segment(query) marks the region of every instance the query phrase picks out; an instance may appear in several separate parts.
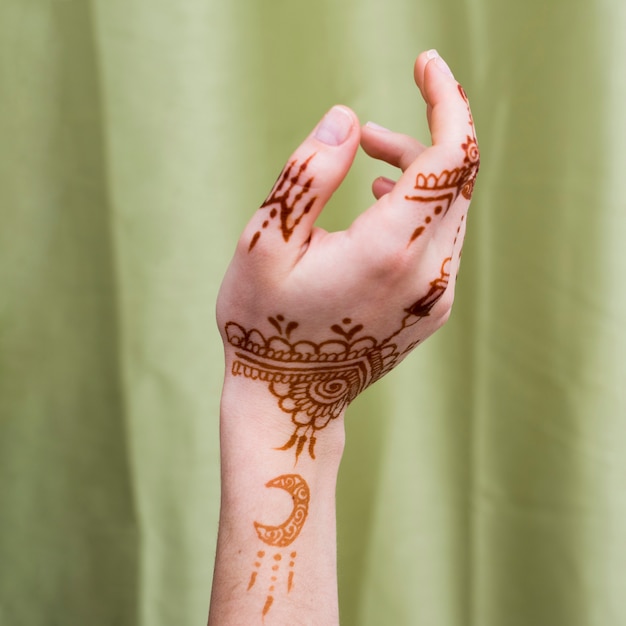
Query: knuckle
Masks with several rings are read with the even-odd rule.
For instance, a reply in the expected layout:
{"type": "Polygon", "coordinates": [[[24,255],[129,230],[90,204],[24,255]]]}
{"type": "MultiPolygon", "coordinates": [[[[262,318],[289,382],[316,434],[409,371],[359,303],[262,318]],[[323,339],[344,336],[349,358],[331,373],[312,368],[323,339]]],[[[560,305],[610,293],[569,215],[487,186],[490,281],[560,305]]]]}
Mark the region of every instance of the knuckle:
{"type": "Polygon", "coordinates": [[[384,279],[388,279],[395,276],[398,280],[403,280],[414,273],[414,258],[402,247],[395,245],[383,245],[377,251],[376,258],[376,262],[374,266],[374,271],[384,279]]]}

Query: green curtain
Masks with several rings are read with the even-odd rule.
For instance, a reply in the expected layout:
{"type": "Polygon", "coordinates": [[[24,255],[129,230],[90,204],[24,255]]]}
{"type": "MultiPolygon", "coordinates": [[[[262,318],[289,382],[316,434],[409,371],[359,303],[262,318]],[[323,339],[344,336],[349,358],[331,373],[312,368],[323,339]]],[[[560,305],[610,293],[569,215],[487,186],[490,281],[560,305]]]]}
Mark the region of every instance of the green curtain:
{"type": "MultiPolygon", "coordinates": [[[[0,0],[0,624],[10,626],[193,626],[206,621],[219,502],[218,411],[223,355],[213,316],[217,290],[241,228],[262,199],[291,151],[333,103],[346,103],[366,120],[427,138],[422,104],[412,83],[412,63],[419,50],[437,47],[470,95],[482,150],[482,169],[474,199],[454,315],[445,328],[351,407],[338,497],[340,596],[343,626],[615,626],[626,623],[626,329],[626,205],[622,188],[626,163],[626,4],[618,0],[344,0],[340,2],[175,0],[0,0]]],[[[390,171],[362,155],[321,220],[325,228],[342,228],[371,202],[370,180],[390,171]]]]}

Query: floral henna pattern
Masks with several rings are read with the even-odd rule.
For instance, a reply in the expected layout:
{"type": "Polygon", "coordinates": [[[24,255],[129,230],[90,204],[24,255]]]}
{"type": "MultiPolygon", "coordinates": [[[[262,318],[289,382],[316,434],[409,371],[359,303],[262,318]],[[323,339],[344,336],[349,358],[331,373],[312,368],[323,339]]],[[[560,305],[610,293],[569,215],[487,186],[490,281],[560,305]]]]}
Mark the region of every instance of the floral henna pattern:
{"type": "MultiPolygon", "coordinates": [[[[280,228],[284,241],[288,242],[295,229],[305,215],[309,213],[318,196],[311,196],[311,187],[315,177],[306,178],[306,171],[315,154],[314,153],[298,166],[295,160],[290,162],[282,171],[269,196],[261,205],[260,209],[269,209],[268,218],[262,224],[262,229],[267,228],[274,219],[279,218],[280,228]]],[[[248,252],[254,248],[260,237],[262,230],[257,230],[250,241],[248,252]]]]}
{"type": "Polygon", "coordinates": [[[280,323],[282,316],[268,319],[279,330],[279,334],[267,338],[255,329],[248,331],[232,321],[226,327],[227,340],[237,349],[231,373],[267,382],[269,390],[277,399],[279,408],[290,415],[294,428],[291,438],[279,449],[287,450],[295,447],[296,461],[307,445],[309,457],[315,458],[316,433],[340,415],[352,400],[367,387],[393,368],[399,357],[396,344],[390,343],[379,344],[372,336],[361,336],[362,325],[353,325],[349,317],[331,327],[331,332],[337,337],[318,344],[304,340],[291,342],[290,334],[298,325],[292,322],[283,329],[280,323]]]}
{"type": "MultiPolygon", "coordinates": [[[[247,329],[235,322],[229,322],[225,328],[226,340],[236,349],[231,374],[265,382],[281,410],[290,416],[293,428],[291,436],[278,450],[295,450],[296,463],[305,449],[314,460],[317,433],[342,414],[345,408],[366,388],[392,369],[421,339],[411,330],[412,337],[400,339],[406,329],[428,316],[449,285],[452,257],[447,257],[442,262],[438,276],[430,282],[428,290],[407,308],[395,331],[382,341],[364,333],[364,326],[347,318],[330,326],[331,339],[318,343],[290,338],[300,328],[297,321],[286,321],[282,315],[267,318],[276,332],[268,337],[257,329],[247,329]]],[[[417,174],[414,194],[404,196],[427,207],[422,223],[413,231],[408,246],[422,235],[435,216],[445,215],[460,194],[468,201],[472,195],[480,161],[473,119],[466,94],[459,84],[458,90],[467,107],[470,132],[459,146],[463,153],[462,163],[458,168],[444,170],[440,173],[417,174]]],[[[314,177],[307,177],[306,171],[315,153],[303,162],[291,161],[282,172],[261,209],[269,209],[268,218],[253,236],[249,245],[250,252],[272,220],[278,220],[283,238],[286,243],[305,215],[310,212],[317,198],[311,191],[314,177]]],[[[466,215],[461,215],[454,242],[455,248],[466,215]]]]}
{"type": "Polygon", "coordinates": [[[330,327],[331,338],[320,343],[303,340],[292,340],[292,334],[300,327],[296,321],[287,322],[282,314],[267,319],[276,332],[267,337],[256,329],[248,330],[233,321],[225,326],[227,340],[236,350],[231,372],[235,376],[241,376],[266,383],[281,410],[290,416],[293,428],[290,438],[278,450],[295,450],[296,463],[305,448],[310,458],[315,459],[317,433],[342,414],[347,407],[364,389],[378,380],[393,368],[421,339],[414,339],[400,352],[397,339],[402,332],[431,314],[432,309],[446,290],[449,283],[451,256],[442,261],[439,276],[430,282],[428,291],[407,308],[397,330],[381,342],[364,333],[364,326],[346,318],[330,327]]]}
{"type": "Polygon", "coordinates": [[[480,158],[478,145],[474,128],[474,123],[470,108],[468,99],[461,85],[458,85],[459,92],[466,104],[468,112],[468,123],[472,132],[466,136],[466,140],[460,146],[464,154],[462,166],[452,169],[446,169],[439,174],[432,173],[428,174],[418,173],[414,188],[417,193],[407,194],[404,198],[429,206],[422,224],[415,228],[409,241],[409,245],[422,235],[435,216],[447,213],[459,194],[468,200],[472,197],[475,181],[480,165],[480,158]]]}

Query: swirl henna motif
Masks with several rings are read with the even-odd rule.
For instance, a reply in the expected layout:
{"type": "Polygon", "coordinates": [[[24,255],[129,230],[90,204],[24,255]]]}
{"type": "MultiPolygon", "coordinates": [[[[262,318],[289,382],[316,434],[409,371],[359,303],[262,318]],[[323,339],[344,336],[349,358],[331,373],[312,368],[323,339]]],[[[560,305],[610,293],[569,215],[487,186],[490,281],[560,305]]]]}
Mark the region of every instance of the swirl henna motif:
{"type": "MultiPolygon", "coordinates": [[[[422,340],[413,338],[400,353],[395,340],[403,331],[428,315],[448,287],[451,258],[445,258],[441,266],[440,275],[431,282],[429,290],[405,310],[405,314],[397,330],[381,342],[371,336],[362,336],[363,326],[347,318],[329,328],[336,337],[320,343],[303,340],[292,342],[290,336],[299,326],[294,320],[283,327],[284,318],[280,316],[267,318],[279,333],[267,338],[257,329],[248,330],[233,321],[225,326],[227,341],[236,349],[232,370],[233,375],[264,381],[277,400],[280,409],[291,416],[294,432],[280,450],[295,448],[296,462],[307,444],[309,457],[315,458],[316,433],[338,417],[356,396],[394,367],[402,357],[422,340]]],[[[459,93],[467,105],[468,123],[471,130],[460,147],[463,152],[462,166],[439,173],[418,173],[414,187],[416,193],[404,197],[428,207],[422,223],[413,231],[408,246],[422,235],[435,216],[446,214],[460,194],[468,201],[472,195],[480,161],[473,120],[466,94],[459,84],[459,93]]],[[[295,159],[285,167],[261,209],[270,209],[268,219],[262,223],[262,230],[278,217],[283,238],[287,243],[305,215],[310,212],[318,196],[310,196],[314,177],[306,178],[306,171],[313,155],[298,165],[295,159]]],[[[250,252],[261,236],[261,228],[253,236],[249,245],[250,252]]],[[[459,224],[454,242],[455,247],[461,228],[459,224]]]]}
{"type": "MultiPolygon", "coordinates": [[[[279,449],[284,451],[296,446],[296,463],[308,439],[308,454],[315,459],[315,433],[341,414],[344,408],[364,389],[392,369],[402,357],[421,340],[414,340],[400,354],[393,340],[408,327],[427,317],[448,286],[451,256],[442,261],[439,276],[430,282],[429,290],[408,308],[398,330],[379,343],[372,336],[361,336],[364,327],[347,318],[329,328],[337,337],[318,344],[310,341],[291,341],[291,334],[300,326],[296,321],[287,322],[281,314],[267,319],[278,333],[267,339],[257,329],[247,330],[235,322],[229,322],[225,328],[228,341],[235,349],[235,359],[232,366],[232,374],[266,382],[282,410],[291,415],[294,431],[288,442],[279,449]]],[[[280,525],[266,525],[254,520],[253,524],[259,540],[277,550],[270,558],[263,549],[257,552],[247,587],[248,592],[266,580],[267,589],[261,617],[267,617],[286,576],[286,592],[290,593],[294,586],[296,551],[288,553],[284,550],[297,539],[307,519],[310,501],[310,490],[305,480],[299,474],[285,474],[270,480],[265,487],[283,489],[292,496],[293,507],[287,519],[280,525]]]]}
{"type": "MultiPolygon", "coordinates": [[[[269,218],[262,223],[262,229],[267,228],[272,220],[279,218],[280,228],[284,241],[288,242],[295,229],[305,215],[309,213],[318,196],[313,196],[306,199],[309,194],[315,177],[305,178],[306,171],[310,162],[314,158],[315,152],[298,166],[296,160],[292,161],[284,168],[276,182],[268,198],[264,201],[259,210],[269,208],[269,218]]],[[[254,233],[249,245],[248,251],[252,250],[261,236],[261,229],[254,233]]]]}
{"type": "Polygon", "coordinates": [[[439,276],[430,282],[428,291],[405,310],[405,315],[396,331],[382,341],[377,341],[373,336],[362,336],[363,326],[352,322],[351,318],[344,318],[340,324],[334,324],[329,328],[337,337],[318,343],[304,340],[292,341],[290,336],[299,326],[297,322],[285,323],[284,316],[269,317],[268,321],[279,332],[267,338],[257,329],[247,330],[235,322],[227,323],[225,329],[227,340],[235,349],[235,358],[232,364],[231,374],[267,383],[269,391],[277,399],[279,408],[291,416],[293,431],[288,441],[277,449],[288,450],[295,447],[296,462],[308,441],[307,452],[315,460],[316,433],[342,414],[347,407],[364,389],[378,380],[393,368],[403,356],[419,343],[422,339],[412,340],[404,350],[399,351],[396,339],[404,330],[430,315],[432,309],[446,290],[449,282],[451,256],[442,261],[439,276]]]}
{"type": "MultiPolygon", "coordinates": [[[[331,330],[338,337],[318,344],[308,341],[291,342],[289,335],[297,325],[289,324],[281,334],[266,338],[256,329],[248,331],[232,321],[226,325],[227,340],[236,350],[231,373],[267,382],[270,391],[278,400],[279,408],[290,415],[294,428],[292,436],[280,449],[286,450],[296,446],[296,461],[308,440],[308,454],[315,459],[316,432],[326,427],[332,419],[336,419],[358,394],[393,368],[399,357],[396,344],[388,342],[381,345],[371,336],[358,336],[363,326],[349,327],[351,320],[347,317],[341,324],[332,325],[331,330]]],[[[282,316],[269,319],[277,325],[282,316]]]]}

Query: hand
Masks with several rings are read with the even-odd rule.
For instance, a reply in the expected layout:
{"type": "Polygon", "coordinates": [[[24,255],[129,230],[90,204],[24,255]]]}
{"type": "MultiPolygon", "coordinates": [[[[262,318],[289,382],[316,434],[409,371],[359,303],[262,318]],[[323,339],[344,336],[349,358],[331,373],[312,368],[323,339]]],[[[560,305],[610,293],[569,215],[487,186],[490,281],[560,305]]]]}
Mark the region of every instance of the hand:
{"type": "Polygon", "coordinates": [[[470,199],[480,161],[473,122],[466,95],[439,56],[432,51],[421,54],[415,64],[415,79],[425,101],[433,145],[425,147],[415,139],[368,124],[360,128],[355,113],[343,106],[333,107],[291,157],[269,195],[245,229],[223,283],[218,300],[218,322],[225,345],[229,371],[268,389],[283,413],[291,417],[289,436],[280,449],[295,451],[296,459],[305,451],[314,459],[318,432],[338,417],[361,391],[393,368],[417,345],[446,322],[451,309],[470,199]],[[376,202],[361,214],[346,231],[329,233],[313,225],[318,214],[345,177],[353,161],[359,142],[367,153],[402,170],[397,183],[380,177],[372,184],[376,202]]]}
{"type": "Polygon", "coordinates": [[[366,387],[399,363],[411,349],[442,325],[449,315],[471,193],[479,162],[473,123],[465,95],[441,59],[432,50],[416,60],[415,77],[426,103],[433,146],[425,147],[412,138],[369,125],[360,128],[355,113],[344,107],[334,107],[294,153],[264,203],[245,228],[218,297],[218,321],[225,346],[227,370],[220,408],[222,491],[218,546],[209,624],[294,623],[338,624],[335,522],[335,485],[343,448],[343,415],[348,404],[366,387]],[[314,226],[315,220],[350,168],[360,141],[367,154],[401,168],[398,182],[380,178],[372,184],[376,201],[344,232],[328,233],[314,226]],[[292,497],[278,498],[277,488],[292,497]]]}

